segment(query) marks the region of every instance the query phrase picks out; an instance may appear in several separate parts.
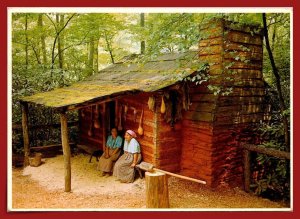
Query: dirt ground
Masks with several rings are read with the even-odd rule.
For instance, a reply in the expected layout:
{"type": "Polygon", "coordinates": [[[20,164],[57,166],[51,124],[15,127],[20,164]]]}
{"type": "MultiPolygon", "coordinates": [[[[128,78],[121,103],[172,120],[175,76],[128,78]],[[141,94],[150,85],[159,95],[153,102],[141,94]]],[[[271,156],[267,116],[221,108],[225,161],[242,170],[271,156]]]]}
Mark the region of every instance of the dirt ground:
{"type": "MultiPolygon", "coordinates": [[[[68,193],[64,192],[64,171],[63,156],[57,156],[53,158],[47,158],[43,164],[38,167],[14,168],[12,172],[12,209],[24,209],[74,209],[78,210],[89,209],[97,210],[122,209],[141,209],[145,208],[145,184],[144,179],[136,179],[135,183],[127,184],[121,183],[112,176],[108,177],[100,177],[99,173],[96,169],[96,161],[89,163],[89,155],[80,154],[71,158],[72,170],[72,192],[68,193]]],[[[289,208],[286,205],[257,197],[251,194],[246,193],[239,188],[229,189],[210,189],[206,186],[172,177],[169,177],[169,191],[170,207],[178,209],[187,208],[197,208],[192,210],[210,209],[221,208],[289,208]]]]}

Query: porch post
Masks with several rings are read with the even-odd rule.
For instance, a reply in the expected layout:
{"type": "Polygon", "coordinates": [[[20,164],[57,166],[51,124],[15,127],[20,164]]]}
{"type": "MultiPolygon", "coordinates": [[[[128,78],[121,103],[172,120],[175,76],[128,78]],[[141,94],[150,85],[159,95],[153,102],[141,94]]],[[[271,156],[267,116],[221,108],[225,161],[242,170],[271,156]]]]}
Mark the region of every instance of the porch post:
{"type": "Polygon", "coordinates": [[[66,112],[64,111],[60,113],[61,127],[61,138],[63,150],[64,160],[64,166],[65,188],[65,192],[70,192],[71,190],[71,166],[70,157],[71,155],[69,143],[67,121],[66,112]]]}
{"type": "Polygon", "coordinates": [[[28,122],[28,103],[26,102],[21,102],[22,112],[22,126],[23,136],[24,154],[24,161],[23,166],[25,167],[29,165],[29,156],[30,152],[29,141],[28,122]]]}

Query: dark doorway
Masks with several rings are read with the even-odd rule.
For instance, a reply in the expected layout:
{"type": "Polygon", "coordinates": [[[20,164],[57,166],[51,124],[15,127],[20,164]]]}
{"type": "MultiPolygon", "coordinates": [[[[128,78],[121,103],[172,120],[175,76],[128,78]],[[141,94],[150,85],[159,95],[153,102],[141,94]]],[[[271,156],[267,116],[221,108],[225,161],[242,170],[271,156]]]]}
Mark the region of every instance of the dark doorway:
{"type": "Polygon", "coordinates": [[[108,133],[110,133],[110,131],[114,126],[115,128],[115,115],[116,117],[115,110],[115,101],[110,101],[109,103],[108,101],[107,108],[107,125],[108,133]]]}

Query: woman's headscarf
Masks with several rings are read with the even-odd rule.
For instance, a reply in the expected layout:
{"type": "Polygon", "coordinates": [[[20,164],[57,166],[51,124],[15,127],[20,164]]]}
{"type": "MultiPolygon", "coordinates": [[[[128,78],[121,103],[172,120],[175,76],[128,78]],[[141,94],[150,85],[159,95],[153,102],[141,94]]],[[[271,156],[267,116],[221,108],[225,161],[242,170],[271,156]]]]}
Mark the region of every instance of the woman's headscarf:
{"type": "Polygon", "coordinates": [[[136,138],[137,136],[135,132],[131,130],[127,130],[126,133],[127,133],[133,137],[136,138]]]}

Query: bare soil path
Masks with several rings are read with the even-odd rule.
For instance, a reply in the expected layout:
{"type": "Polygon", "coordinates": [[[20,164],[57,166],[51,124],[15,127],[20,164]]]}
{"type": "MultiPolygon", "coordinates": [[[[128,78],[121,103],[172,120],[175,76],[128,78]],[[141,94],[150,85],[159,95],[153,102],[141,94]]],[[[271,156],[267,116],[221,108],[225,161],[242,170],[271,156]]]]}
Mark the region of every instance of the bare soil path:
{"type": "MultiPolygon", "coordinates": [[[[18,168],[14,168],[12,172],[12,205],[13,209],[34,209],[38,208],[45,209],[93,209],[97,210],[112,209],[125,209],[123,208],[136,209],[145,208],[145,186],[144,179],[137,179],[134,183],[128,184],[121,183],[112,176],[108,177],[100,177],[99,173],[96,169],[97,164],[94,159],[92,163],[88,163],[89,159],[88,155],[80,154],[71,158],[72,168],[72,193],[64,193],[64,173],[63,156],[45,159],[45,163],[38,167],[27,167],[24,169],[18,168]]],[[[246,193],[238,188],[232,189],[220,189],[211,190],[205,186],[171,177],[169,181],[170,208],[196,208],[200,210],[204,208],[287,208],[283,204],[260,198],[250,194],[246,193]]]]}

